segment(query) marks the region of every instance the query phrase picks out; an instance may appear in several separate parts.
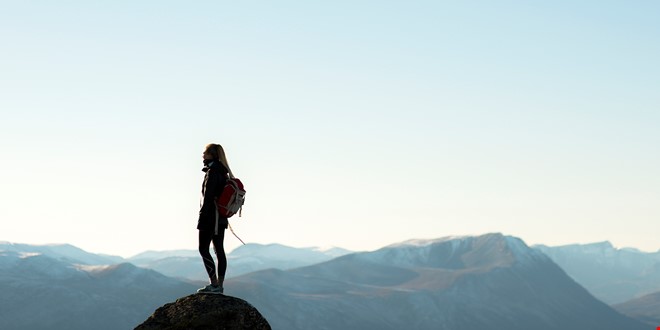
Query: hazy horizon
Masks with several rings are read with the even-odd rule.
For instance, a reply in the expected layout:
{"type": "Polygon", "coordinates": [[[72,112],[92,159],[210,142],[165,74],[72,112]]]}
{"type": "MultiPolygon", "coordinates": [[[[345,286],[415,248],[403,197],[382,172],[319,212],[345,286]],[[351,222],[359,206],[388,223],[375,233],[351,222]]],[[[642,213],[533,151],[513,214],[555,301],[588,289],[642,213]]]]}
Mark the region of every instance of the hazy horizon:
{"type": "MultiPolygon", "coordinates": [[[[76,0],[60,3],[23,1],[0,3],[0,151],[0,240],[32,244],[65,242],[92,252],[131,255],[147,250],[196,249],[196,223],[203,172],[201,154],[206,143],[222,143],[234,174],[245,183],[247,194],[242,218],[232,218],[232,226],[244,241],[265,244],[275,242],[295,247],[336,245],[351,250],[371,250],[406,239],[501,232],[524,239],[529,244],[559,245],[605,241],[646,251],[660,250],[660,174],[660,129],[660,45],[660,3],[603,1],[532,3],[525,2],[367,1],[304,2],[300,1],[256,2],[204,1],[189,3],[150,1],[91,2],[76,0]]],[[[228,252],[241,243],[227,231],[225,240],[228,252]]]]}
{"type": "MultiPolygon", "coordinates": [[[[39,244],[20,242],[16,242],[0,239],[0,243],[22,244],[39,246],[62,245],[71,245],[90,253],[108,255],[119,256],[125,259],[133,257],[146,252],[161,252],[182,250],[193,251],[197,251],[196,247],[192,247],[176,249],[156,250],[151,249],[125,255],[118,254],[106,251],[91,251],[80,246],[73,244],[64,242],[54,243],[39,243],[39,244]]],[[[408,241],[421,240],[429,240],[449,238],[457,238],[462,236],[451,235],[449,236],[431,238],[411,238],[400,241],[392,242],[382,246],[367,250],[353,250],[340,246],[335,245],[319,246],[293,246],[276,242],[264,243],[246,243],[249,244],[254,244],[267,245],[276,244],[288,247],[304,249],[307,248],[317,248],[322,249],[339,248],[349,250],[352,252],[371,252],[391,245],[408,241]]],[[[529,247],[533,247],[536,245],[544,245],[550,247],[559,247],[571,245],[586,245],[604,243],[606,242],[612,244],[613,247],[618,250],[632,248],[644,253],[653,253],[660,252],[660,249],[656,251],[647,251],[634,246],[618,246],[609,241],[601,241],[581,243],[573,243],[557,245],[553,245],[545,244],[541,242],[532,244],[527,242],[523,237],[517,237],[524,241],[529,247]]],[[[242,246],[242,244],[231,249],[225,250],[228,254],[242,246]]],[[[464,235],[474,237],[493,233],[480,233],[482,234],[468,235],[464,235]]],[[[500,233],[506,236],[512,236],[505,233],[500,233]]]]}

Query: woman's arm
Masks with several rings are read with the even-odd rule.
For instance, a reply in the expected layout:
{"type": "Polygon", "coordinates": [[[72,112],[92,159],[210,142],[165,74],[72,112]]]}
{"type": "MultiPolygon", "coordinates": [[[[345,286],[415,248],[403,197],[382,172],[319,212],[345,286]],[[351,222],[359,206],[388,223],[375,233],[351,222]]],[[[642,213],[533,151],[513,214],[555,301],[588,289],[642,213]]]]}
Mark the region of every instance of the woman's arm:
{"type": "Polygon", "coordinates": [[[211,168],[207,173],[209,174],[205,177],[204,184],[204,194],[202,206],[200,210],[200,218],[205,217],[214,217],[216,205],[215,204],[215,198],[219,191],[220,175],[216,169],[211,168]]]}

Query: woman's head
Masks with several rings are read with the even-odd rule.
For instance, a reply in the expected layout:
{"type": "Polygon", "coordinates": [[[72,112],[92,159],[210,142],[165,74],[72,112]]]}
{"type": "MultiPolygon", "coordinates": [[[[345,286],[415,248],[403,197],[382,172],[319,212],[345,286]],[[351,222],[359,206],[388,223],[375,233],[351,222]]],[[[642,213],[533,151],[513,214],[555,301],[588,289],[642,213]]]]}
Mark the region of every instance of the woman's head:
{"type": "Polygon", "coordinates": [[[218,160],[219,158],[219,151],[218,149],[222,150],[221,146],[217,144],[208,144],[207,146],[206,144],[203,154],[203,158],[205,159],[214,160],[218,160]]]}
{"type": "Polygon", "coordinates": [[[218,162],[222,163],[231,175],[231,171],[228,164],[224,150],[222,146],[218,144],[211,143],[206,146],[203,153],[203,158],[206,159],[220,161],[218,162]]]}

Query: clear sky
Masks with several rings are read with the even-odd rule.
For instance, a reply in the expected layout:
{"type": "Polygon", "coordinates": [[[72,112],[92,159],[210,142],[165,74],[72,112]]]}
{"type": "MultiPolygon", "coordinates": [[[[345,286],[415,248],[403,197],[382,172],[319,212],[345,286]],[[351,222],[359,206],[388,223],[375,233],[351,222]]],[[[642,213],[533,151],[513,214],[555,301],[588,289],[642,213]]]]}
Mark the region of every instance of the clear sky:
{"type": "MultiPolygon", "coordinates": [[[[280,243],[292,246],[338,246],[355,250],[372,250],[401,240],[496,232],[520,237],[528,243],[554,245],[603,241],[653,252],[660,249],[660,22],[660,1],[108,1],[69,0],[65,1],[0,1],[0,240],[32,244],[70,243],[90,251],[129,256],[145,250],[195,249],[203,148],[210,141],[224,145],[233,172],[246,183],[247,197],[242,218],[231,219],[235,230],[248,243],[280,243]]],[[[237,238],[226,236],[228,251],[239,245],[237,238]]]]}

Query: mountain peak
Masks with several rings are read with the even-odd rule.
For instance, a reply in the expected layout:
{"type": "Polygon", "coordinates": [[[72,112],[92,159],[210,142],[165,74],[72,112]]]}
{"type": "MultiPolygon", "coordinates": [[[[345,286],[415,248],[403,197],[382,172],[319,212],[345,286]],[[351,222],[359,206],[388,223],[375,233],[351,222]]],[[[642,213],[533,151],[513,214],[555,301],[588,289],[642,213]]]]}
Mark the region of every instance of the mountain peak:
{"type": "Polygon", "coordinates": [[[461,242],[468,241],[476,239],[493,242],[507,240],[507,238],[514,238],[516,237],[503,235],[502,233],[497,232],[495,233],[488,233],[476,236],[472,235],[461,235],[447,236],[438,238],[428,239],[412,239],[397,243],[386,246],[386,248],[390,247],[413,246],[421,247],[431,245],[444,243],[449,242],[461,242]]]}
{"type": "Polygon", "coordinates": [[[439,238],[431,239],[412,239],[393,244],[386,246],[386,248],[393,247],[391,248],[409,246],[422,247],[454,240],[459,240],[467,238],[472,236],[448,236],[439,238]]]}
{"type": "Polygon", "coordinates": [[[433,239],[416,239],[394,244],[364,255],[373,261],[386,262],[394,265],[458,269],[463,268],[478,268],[510,265],[519,262],[525,262],[545,257],[542,253],[527,246],[521,239],[511,236],[506,236],[500,233],[490,233],[478,236],[452,236],[433,239]]]}
{"type": "Polygon", "coordinates": [[[241,329],[270,330],[271,328],[267,321],[257,309],[242,299],[223,295],[214,295],[194,294],[178,299],[173,303],[169,303],[159,308],[146,320],[134,329],[137,330],[166,329],[217,329],[221,324],[223,329],[241,329]]]}

